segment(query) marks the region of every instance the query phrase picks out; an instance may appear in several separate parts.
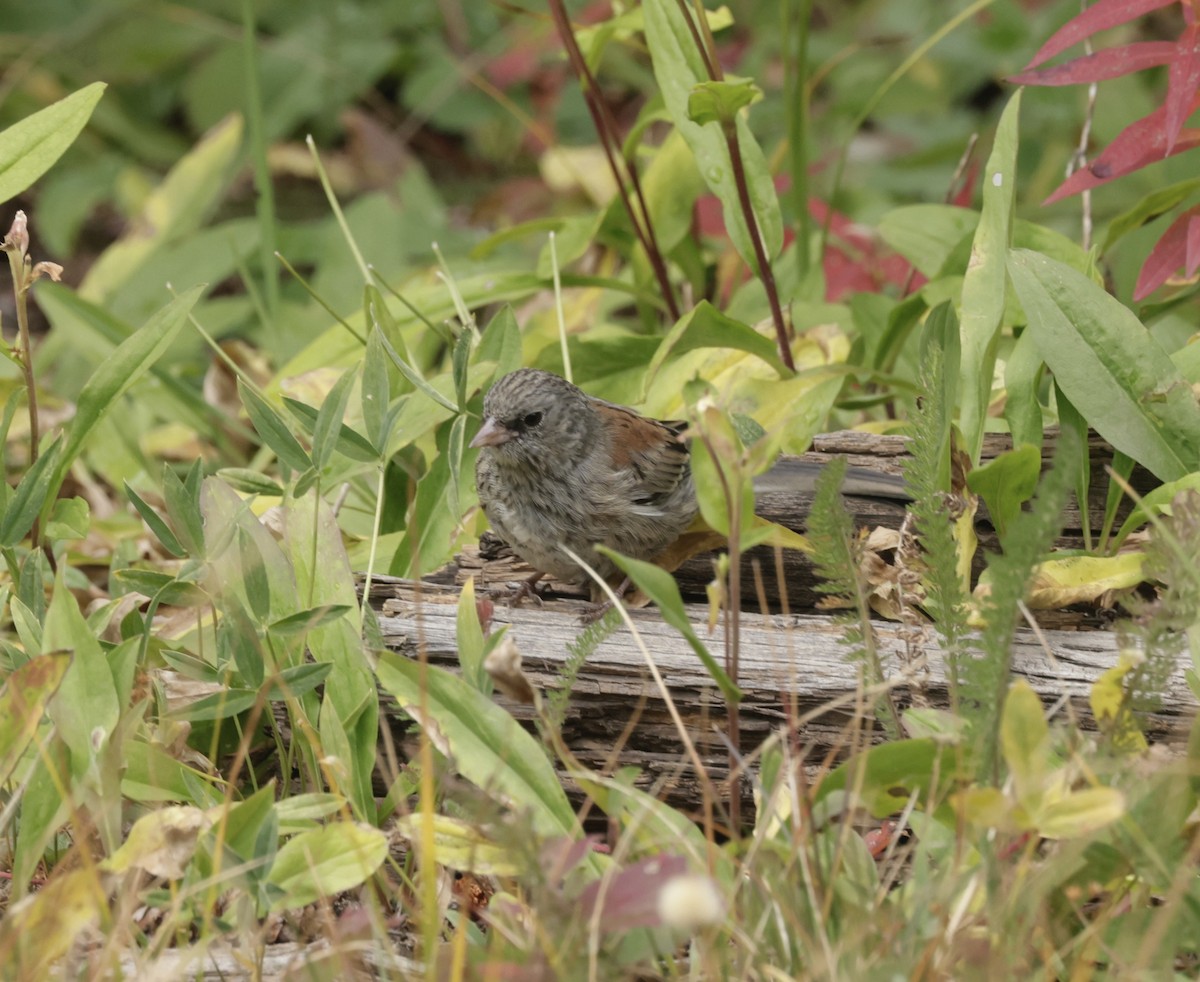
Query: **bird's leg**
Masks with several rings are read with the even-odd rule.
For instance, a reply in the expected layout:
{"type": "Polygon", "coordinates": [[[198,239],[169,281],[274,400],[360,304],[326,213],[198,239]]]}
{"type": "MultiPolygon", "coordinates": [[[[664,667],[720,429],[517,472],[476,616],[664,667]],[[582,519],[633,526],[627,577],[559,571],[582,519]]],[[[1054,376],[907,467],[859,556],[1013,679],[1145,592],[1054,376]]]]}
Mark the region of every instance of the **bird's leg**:
{"type": "Polygon", "coordinates": [[[539,606],[544,604],[536,585],[546,573],[536,572],[522,582],[520,586],[515,590],[510,599],[510,607],[518,607],[527,596],[533,598],[539,606]]]}
{"type": "MultiPolygon", "coordinates": [[[[591,624],[598,621],[611,610],[615,608],[612,601],[607,599],[600,601],[603,592],[596,586],[592,586],[592,603],[580,614],[580,622],[584,624],[591,624]]],[[[614,591],[617,597],[623,597],[632,584],[630,579],[627,575],[621,580],[620,584],[614,591]]]]}

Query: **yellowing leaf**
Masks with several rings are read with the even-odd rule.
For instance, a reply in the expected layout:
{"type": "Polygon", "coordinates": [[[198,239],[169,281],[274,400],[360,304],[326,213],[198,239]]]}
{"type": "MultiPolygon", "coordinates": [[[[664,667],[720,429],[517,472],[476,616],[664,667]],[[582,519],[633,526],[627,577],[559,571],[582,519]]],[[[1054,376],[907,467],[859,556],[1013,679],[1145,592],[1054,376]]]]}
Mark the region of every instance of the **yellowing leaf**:
{"type": "Polygon", "coordinates": [[[119,849],[102,864],[103,869],[120,874],[134,867],[144,870],[151,875],[168,879],[181,879],[192,856],[200,834],[212,823],[201,809],[189,806],[175,806],[163,808],[145,815],[134,824],[126,840],[119,849]]]}
{"type": "Polygon", "coordinates": [[[1075,792],[1049,804],[1036,815],[1036,829],[1043,837],[1053,839],[1077,837],[1097,830],[1121,818],[1125,811],[1125,800],[1121,792],[1112,788],[1098,787],[1075,792]]]}
{"type": "MultiPolygon", "coordinates": [[[[478,829],[466,822],[448,816],[434,815],[433,823],[434,860],[441,865],[481,875],[504,876],[515,876],[527,871],[527,865],[520,861],[523,857],[510,847],[498,845],[485,837],[478,829]]],[[[396,831],[416,844],[422,840],[421,827],[424,818],[418,813],[400,817],[396,823],[396,831]]]]}
{"type": "Polygon", "coordinates": [[[1017,797],[1022,801],[1039,792],[1042,786],[1046,769],[1046,748],[1048,729],[1041,701],[1030,685],[1022,679],[1012,684],[1005,702],[1001,724],[1001,744],[1005,761],[1015,781],[1017,797]]]}
{"type": "Polygon", "coordinates": [[[1028,592],[1027,603],[1032,609],[1055,609],[1075,603],[1093,601],[1109,591],[1137,586],[1144,578],[1144,555],[1137,551],[1106,557],[1080,556],[1050,560],[1039,565],[1036,569],[1028,592]]]}

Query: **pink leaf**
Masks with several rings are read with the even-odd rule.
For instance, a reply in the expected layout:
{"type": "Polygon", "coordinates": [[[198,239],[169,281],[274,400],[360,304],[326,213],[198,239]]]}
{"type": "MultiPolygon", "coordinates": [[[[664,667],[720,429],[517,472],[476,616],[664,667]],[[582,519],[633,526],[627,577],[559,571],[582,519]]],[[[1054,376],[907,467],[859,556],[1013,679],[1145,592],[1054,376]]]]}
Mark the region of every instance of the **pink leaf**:
{"type": "Polygon", "coordinates": [[[1035,55],[1026,67],[1027,71],[1037,66],[1099,31],[1126,23],[1144,14],[1180,0],[1100,0],[1069,21],[1052,36],[1035,55]]]}
{"type": "MultiPolygon", "coordinates": [[[[1085,190],[1093,188],[1155,162],[1200,145],[1200,129],[1182,129],[1168,152],[1165,125],[1166,106],[1160,108],[1125,128],[1088,166],[1076,172],[1054,191],[1042,204],[1047,205],[1085,190]]],[[[1195,109],[1195,101],[1189,112],[1195,109]]]]}
{"type": "Polygon", "coordinates": [[[1025,72],[1009,77],[1008,81],[1017,84],[1052,86],[1098,82],[1118,77],[1148,68],[1168,64],[1175,56],[1177,46],[1171,42],[1138,42],[1084,56],[1056,66],[1025,72]]]}
{"type": "Polygon", "coordinates": [[[1194,234],[1200,241],[1200,231],[1193,233],[1192,226],[1200,226],[1196,219],[1200,214],[1200,206],[1188,210],[1173,222],[1152,249],[1140,272],[1133,296],[1135,301],[1142,300],[1165,282],[1178,269],[1189,261],[1190,241],[1194,234]]]}
{"type": "Polygon", "coordinates": [[[1185,28],[1177,43],[1177,56],[1170,64],[1165,124],[1167,138],[1166,153],[1170,154],[1186,120],[1194,105],[1195,96],[1200,83],[1200,27],[1194,24],[1185,28]]]}

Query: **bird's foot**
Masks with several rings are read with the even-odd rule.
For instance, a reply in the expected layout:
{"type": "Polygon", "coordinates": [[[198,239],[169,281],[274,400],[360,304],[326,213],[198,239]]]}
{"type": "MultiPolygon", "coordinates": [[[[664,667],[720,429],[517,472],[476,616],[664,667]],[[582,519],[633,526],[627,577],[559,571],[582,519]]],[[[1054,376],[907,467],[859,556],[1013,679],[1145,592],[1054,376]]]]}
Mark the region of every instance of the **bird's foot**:
{"type": "Polygon", "coordinates": [[[540,607],[545,604],[540,590],[536,586],[545,574],[541,572],[537,572],[523,581],[510,597],[509,606],[513,608],[519,607],[525,598],[532,598],[540,607]]]}

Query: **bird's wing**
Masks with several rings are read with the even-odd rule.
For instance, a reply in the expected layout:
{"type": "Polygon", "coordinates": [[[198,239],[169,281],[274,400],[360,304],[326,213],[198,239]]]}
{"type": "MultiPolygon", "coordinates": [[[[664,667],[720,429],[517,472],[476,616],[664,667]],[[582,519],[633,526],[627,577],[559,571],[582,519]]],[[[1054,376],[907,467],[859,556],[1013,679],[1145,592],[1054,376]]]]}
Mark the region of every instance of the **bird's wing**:
{"type": "Polygon", "coordinates": [[[687,423],[676,421],[663,422],[644,417],[628,408],[596,400],[595,405],[605,426],[611,430],[612,466],[615,473],[627,472],[633,481],[633,502],[638,505],[653,506],[665,501],[689,474],[689,450],[681,435],[687,423]]]}

